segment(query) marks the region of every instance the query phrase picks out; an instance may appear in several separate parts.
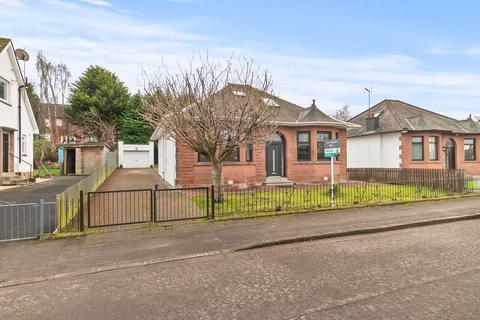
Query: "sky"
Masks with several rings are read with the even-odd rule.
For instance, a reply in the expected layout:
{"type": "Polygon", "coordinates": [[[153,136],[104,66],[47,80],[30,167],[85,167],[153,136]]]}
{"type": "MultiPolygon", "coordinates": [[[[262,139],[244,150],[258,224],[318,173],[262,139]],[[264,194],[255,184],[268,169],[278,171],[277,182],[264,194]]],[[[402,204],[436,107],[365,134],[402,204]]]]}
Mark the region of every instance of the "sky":
{"type": "Polygon", "coordinates": [[[349,104],[353,115],[368,107],[368,97],[365,92],[364,87],[372,89],[372,104],[388,99],[397,99],[460,119],[472,115],[480,117],[480,44],[479,1],[402,1],[242,0],[159,0],[155,1],[73,0],[0,0],[0,37],[12,38],[15,48],[25,48],[32,58],[26,65],[26,72],[29,79],[35,82],[34,58],[40,49],[53,62],[67,64],[75,81],[90,64],[102,65],[117,74],[133,93],[140,89],[142,70],[150,72],[166,67],[173,72],[190,61],[195,55],[208,53],[210,58],[222,60],[232,57],[252,59],[255,64],[268,69],[273,79],[273,90],[276,95],[307,108],[313,99],[321,110],[331,114],[342,105],[349,104]]]}

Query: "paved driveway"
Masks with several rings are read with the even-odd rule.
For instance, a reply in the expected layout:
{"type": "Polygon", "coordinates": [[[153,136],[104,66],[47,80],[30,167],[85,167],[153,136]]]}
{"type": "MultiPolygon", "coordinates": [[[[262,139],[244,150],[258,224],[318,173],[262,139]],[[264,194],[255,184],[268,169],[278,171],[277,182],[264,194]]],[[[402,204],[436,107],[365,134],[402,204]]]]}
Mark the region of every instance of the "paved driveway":
{"type": "Polygon", "coordinates": [[[30,203],[34,202],[38,203],[41,198],[48,202],[55,201],[57,194],[63,192],[68,187],[74,184],[85,177],[83,176],[61,176],[59,177],[55,177],[45,182],[12,188],[0,191],[0,204],[23,203],[30,203]]]}

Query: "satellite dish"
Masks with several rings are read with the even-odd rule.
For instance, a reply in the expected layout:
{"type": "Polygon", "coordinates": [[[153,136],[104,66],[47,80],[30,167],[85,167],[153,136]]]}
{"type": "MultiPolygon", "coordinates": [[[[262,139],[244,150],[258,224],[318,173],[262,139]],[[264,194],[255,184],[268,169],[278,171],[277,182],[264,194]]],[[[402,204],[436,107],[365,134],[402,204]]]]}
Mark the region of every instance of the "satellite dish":
{"type": "Polygon", "coordinates": [[[18,60],[27,61],[29,60],[29,56],[28,54],[25,50],[18,48],[16,49],[15,50],[15,54],[18,60]]]}

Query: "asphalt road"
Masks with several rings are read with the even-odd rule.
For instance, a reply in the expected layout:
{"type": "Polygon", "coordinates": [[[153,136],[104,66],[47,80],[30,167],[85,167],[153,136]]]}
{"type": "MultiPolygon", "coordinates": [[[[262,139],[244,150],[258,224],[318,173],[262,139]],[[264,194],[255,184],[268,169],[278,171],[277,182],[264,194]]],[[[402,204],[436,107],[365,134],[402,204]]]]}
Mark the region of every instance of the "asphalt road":
{"type": "Polygon", "coordinates": [[[39,203],[40,199],[51,204],[45,205],[43,227],[44,225],[44,233],[50,233],[54,231],[56,226],[56,215],[55,204],[52,203],[56,201],[56,195],[62,192],[68,187],[74,184],[83,178],[82,176],[59,176],[45,182],[17,187],[0,191],[0,241],[5,240],[35,237],[40,232],[39,215],[35,207],[31,205],[15,206],[9,206],[13,204],[39,203]]]}
{"type": "Polygon", "coordinates": [[[262,249],[232,253],[97,273],[4,288],[0,289],[0,319],[54,319],[58,318],[81,319],[468,319],[477,319],[480,312],[480,250],[479,220],[473,220],[385,233],[285,245],[262,249]]]}

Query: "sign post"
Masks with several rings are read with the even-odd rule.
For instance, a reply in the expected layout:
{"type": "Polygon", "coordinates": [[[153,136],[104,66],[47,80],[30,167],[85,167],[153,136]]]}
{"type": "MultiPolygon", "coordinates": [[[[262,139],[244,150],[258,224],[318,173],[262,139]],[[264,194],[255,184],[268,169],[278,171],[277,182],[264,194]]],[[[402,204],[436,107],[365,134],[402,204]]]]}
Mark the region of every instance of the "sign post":
{"type": "Polygon", "coordinates": [[[330,158],[331,172],[331,206],[334,207],[335,205],[335,193],[334,186],[335,182],[334,177],[334,158],[340,155],[340,141],[338,140],[329,140],[325,142],[324,155],[326,158],[330,158]]]}

